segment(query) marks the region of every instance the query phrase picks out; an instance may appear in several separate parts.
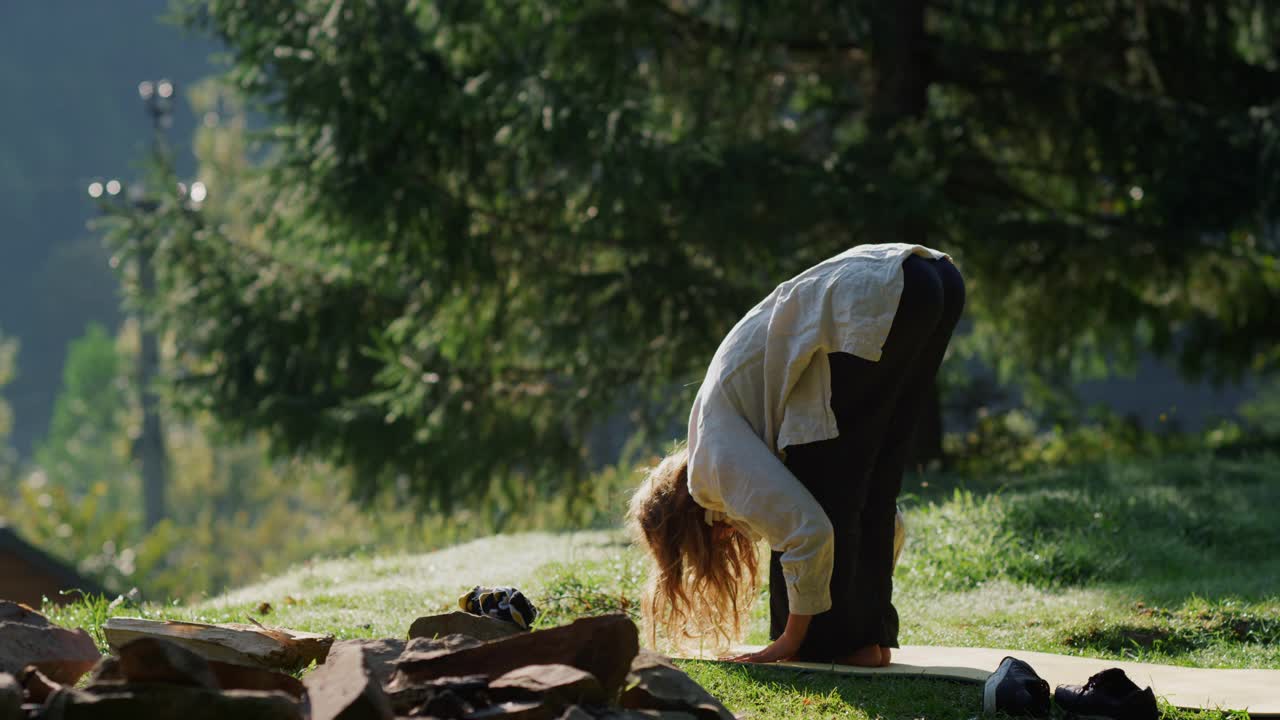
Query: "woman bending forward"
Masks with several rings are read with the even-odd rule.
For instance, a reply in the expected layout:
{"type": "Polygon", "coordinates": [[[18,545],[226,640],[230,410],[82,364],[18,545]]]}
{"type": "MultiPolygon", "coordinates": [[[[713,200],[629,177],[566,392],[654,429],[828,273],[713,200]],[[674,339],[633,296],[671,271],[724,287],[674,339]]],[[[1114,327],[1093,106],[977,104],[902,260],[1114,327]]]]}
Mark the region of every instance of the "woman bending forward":
{"type": "Polygon", "coordinates": [[[653,638],[659,625],[674,639],[708,637],[717,642],[735,640],[758,584],[756,543],[762,536],[772,547],[769,575],[772,642],[763,651],[734,659],[760,663],[789,659],[874,666],[887,665],[898,642],[898,616],[891,601],[896,507],[907,454],[926,391],[936,374],[964,304],[964,281],[946,254],[917,245],[885,244],[856,246],[781,284],[734,326],[715,353],[690,413],[687,446],[664,459],[647,477],[632,499],[628,521],[656,560],[643,610],[653,638]]]}

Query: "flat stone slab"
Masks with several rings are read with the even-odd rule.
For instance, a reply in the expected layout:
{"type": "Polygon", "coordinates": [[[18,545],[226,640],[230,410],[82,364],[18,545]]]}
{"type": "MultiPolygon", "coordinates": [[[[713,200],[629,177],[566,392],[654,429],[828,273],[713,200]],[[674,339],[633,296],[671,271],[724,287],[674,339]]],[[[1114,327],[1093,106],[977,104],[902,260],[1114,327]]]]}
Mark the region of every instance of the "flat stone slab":
{"type": "MultiPolygon", "coordinates": [[[[930,646],[906,646],[893,650],[893,664],[884,668],[865,668],[831,664],[792,662],[776,663],[781,666],[825,671],[858,676],[909,676],[983,683],[1007,655],[1027,662],[1052,687],[1083,684],[1090,676],[1108,668],[1120,668],[1140,687],[1150,686],[1158,697],[1179,708],[1247,710],[1252,718],[1280,718],[1280,670],[1194,668],[1062,655],[1019,650],[930,646]]],[[[732,651],[736,654],[760,651],[764,646],[741,646],[732,651]]]]}
{"type": "Polygon", "coordinates": [[[450,653],[460,650],[479,646],[484,644],[484,642],[469,636],[455,634],[432,638],[421,637],[412,639],[405,644],[403,653],[391,664],[395,665],[410,659],[422,659],[450,653]]]}
{"type": "Polygon", "coordinates": [[[554,720],[557,714],[552,711],[545,703],[537,701],[508,701],[499,703],[463,715],[461,720],[554,720]]]}
{"type": "Polygon", "coordinates": [[[132,641],[143,638],[160,638],[175,642],[207,659],[266,668],[292,671],[306,667],[312,662],[323,662],[334,639],[332,635],[234,623],[212,624],[172,621],[160,621],[137,618],[112,617],[101,627],[110,647],[115,650],[132,641]]]}
{"type": "Polygon", "coordinates": [[[7,673],[0,673],[0,720],[22,720],[26,716],[22,710],[23,700],[22,688],[14,677],[7,673]]]}
{"type": "Polygon", "coordinates": [[[592,674],[599,680],[607,695],[612,696],[622,685],[638,650],[638,632],[633,622],[623,614],[612,614],[576,620],[568,625],[525,633],[453,651],[413,652],[408,648],[398,662],[391,684],[391,689],[398,689],[447,675],[481,674],[495,678],[523,666],[533,664],[558,664],[569,665],[592,674]]]}
{"type": "Polygon", "coordinates": [[[53,624],[40,613],[24,605],[0,600],[0,671],[19,677],[27,665],[33,665],[57,683],[73,684],[96,664],[101,656],[92,638],[83,629],[71,630],[53,624]]]}
{"type": "Polygon", "coordinates": [[[312,720],[392,720],[394,711],[374,671],[370,668],[371,656],[378,651],[375,647],[357,644],[349,644],[336,647],[329,655],[325,663],[309,673],[303,680],[310,698],[312,720]]]}
{"type": "Polygon", "coordinates": [[[47,720],[137,720],[141,718],[178,718],[188,720],[304,720],[305,714],[302,706],[285,693],[237,690],[219,691],[204,688],[164,685],[131,685],[112,693],[94,694],[68,688],[60,689],[45,704],[43,717],[47,720]]]}
{"type": "Polygon", "coordinates": [[[412,622],[409,632],[409,638],[431,638],[457,634],[463,635],[484,641],[495,640],[522,633],[527,632],[515,624],[492,618],[459,611],[444,614],[421,617],[412,622]]]}
{"type": "Polygon", "coordinates": [[[643,649],[633,661],[626,689],[621,693],[620,702],[624,708],[639,710],[653,710],[682,712],[703,720],[734,720],[734,715],[718,700],[664,656],[643,649]]]}
{"type": "Polygon", "coordinates": [[[330,655],[341,652],[343,648],[354,646],[362,648],[366,663],[371,672],[376,676],[380,684],[386,685],[395,669],[394,663],[404,652],[406,648],[405,640],[385,638],[383,639],[351,639],[338,641],[333,644],[329,651],[330,655]]]}
{"type": "Polygon", "coordinates": [[[51,680],[36,668],[32,666],[23,672],[19,683],[22,688],[26,701],[40,704],[45,702],[49,696],[56,692],[64,686],[51,680]]]}
{"type": "Polygon", "coordinates": [[[218,680],[210,668],[208,661],[194,652],[174,642],[157,638],[142,638],[125,644],[118,649],[119,672],[131,683],[156,683],[219,689],[218,680]]]}
{"type": "Polygon", "coordinates": [[[540,698],[558,709],[582,703],[591,704],[604,704],[609,699],[597,678],[588,672],[569,665],[529,665],[515,669],[494,680],[489,686],[494,697],[501,700],[515,700],[531,698],[540,698]]]}
{"type": "Polygon", "coordinates": [[[249,690],[265,692],[279,691],[285,693],[300,701],[304,700],[306,693],[305,685],[294,676],[271,670],[211,660],[207,662],[217,680],[219,688],[223,690],[249,690]]]}
{"type": "Polygon", "coordinates": [[[450,696],[460,704],[465,703],[473,705],[488,703],[488,678],[484,675],[443,677],[410,686],[389,689],[387,695],[397,716],[407,716],[431,701],[450,696]]]}

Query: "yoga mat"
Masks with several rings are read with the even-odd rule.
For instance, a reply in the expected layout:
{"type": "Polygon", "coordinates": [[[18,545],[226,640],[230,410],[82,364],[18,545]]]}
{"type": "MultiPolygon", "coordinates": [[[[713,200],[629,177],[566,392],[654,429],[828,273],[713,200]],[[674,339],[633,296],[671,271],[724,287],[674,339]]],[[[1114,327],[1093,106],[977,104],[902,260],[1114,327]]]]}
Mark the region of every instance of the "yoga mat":
{"type": "MultiPolygon", "coordinates": [[[[1280,718],[1280,670],[1246,669],[1205,669],[1070,656],[1019,650],[929,646],[906,646],[893,650],[893,663],[885,668],[865,668],[841,665],[797,662],[783,662],[776,665],[858,676],[920,677],[952,680],[982,684],[1005,657],[1012,656],[1030,664],[1037,673],[1049,683],[1051,690],[1059,685],[1081,685],[1092,675],[1107,668],[1120,667],[1140,687],[1150,686],[1158,697],[1179,708],[1196,709],[1247,710],[1253,718],[1280,718]]],[[[734,649],[734,655],[761,650],[764,646],[742,646],[734,649]]],[[[717,659],[711,657],[689,659],[717,659]]]]}

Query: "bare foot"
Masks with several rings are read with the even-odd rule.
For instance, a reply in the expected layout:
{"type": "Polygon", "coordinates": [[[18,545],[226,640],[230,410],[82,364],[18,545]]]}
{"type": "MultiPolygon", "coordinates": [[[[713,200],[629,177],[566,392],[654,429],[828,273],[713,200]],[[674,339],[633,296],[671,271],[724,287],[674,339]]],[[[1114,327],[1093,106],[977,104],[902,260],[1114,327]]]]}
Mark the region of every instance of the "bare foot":
{"type": "Polygon", "coordinates": [[[891,648],[882,646],[879,646],[879,650],[881,659],[879,665],[881,667],[886,667],[890,665],[891,661],[891,648]]]}
{"type": "Polygon", "coordinates": [[[870,645],[860,649],[849,655],[836,659],[836,663],[840,664],[864,667],[878,667],[882,665],[882,657],[881,648],[877,645],[870,645]]]}

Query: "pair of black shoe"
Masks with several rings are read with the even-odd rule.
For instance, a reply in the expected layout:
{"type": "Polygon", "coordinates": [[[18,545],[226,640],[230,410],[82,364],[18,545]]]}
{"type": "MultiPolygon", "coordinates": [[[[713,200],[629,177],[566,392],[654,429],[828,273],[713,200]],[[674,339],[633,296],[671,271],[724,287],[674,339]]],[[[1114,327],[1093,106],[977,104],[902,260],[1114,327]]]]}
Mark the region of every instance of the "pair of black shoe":
{"type": "MultiPolygon", "coordinates": [[[[1139,689],[1119,668],[1111,668],[1093,676],[1082,686],[1058,686],[1053,695],[1054,702],[1070,715],[1118,720],[1157,720],[1158,712],[1152,688],[1139,689]]],[[[984,690],[984,711],[989,712],[1001,711],[1007,714],[1040,717],[1048,717],[1050,706],[1049,686],[1026,662],[1007,656],[994,673],[987,679],[984,690]]]]}

